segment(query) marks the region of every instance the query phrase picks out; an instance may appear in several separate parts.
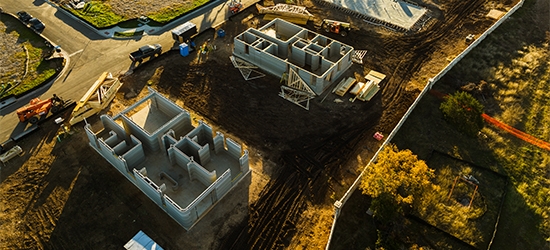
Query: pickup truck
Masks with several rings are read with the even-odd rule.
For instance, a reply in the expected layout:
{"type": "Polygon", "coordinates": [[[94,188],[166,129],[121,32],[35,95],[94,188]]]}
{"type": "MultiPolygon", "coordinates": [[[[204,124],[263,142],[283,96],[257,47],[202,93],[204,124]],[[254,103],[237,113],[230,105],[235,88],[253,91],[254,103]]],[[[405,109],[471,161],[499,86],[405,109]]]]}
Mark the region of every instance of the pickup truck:
{"type": "Polygon", "coordinates": [[[130,53],[129,58],[134,62],[142,62],[143,59],[148,57],[152,57],[160,55],[162,52],[162,48],[160,44],[154,44],[152,45],[147,45],[140,47],[137,51],[130,53]]]}

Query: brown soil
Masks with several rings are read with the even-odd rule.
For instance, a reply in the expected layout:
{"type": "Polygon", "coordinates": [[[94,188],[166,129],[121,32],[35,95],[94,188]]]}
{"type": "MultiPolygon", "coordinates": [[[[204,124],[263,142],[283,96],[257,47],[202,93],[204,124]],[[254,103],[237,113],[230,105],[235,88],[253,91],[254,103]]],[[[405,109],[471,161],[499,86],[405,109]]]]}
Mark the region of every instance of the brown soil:
{"type": "MultiPolygon", "coordinates": [[[[355,65],[348,71],[350,77],[355,72],[365,75],[370,69],[380,71],[388,76],[381,86],[382,90],[369,102],[348,102],[349,95],[342,98],[325,93],[311,102],[309,112],[279,97],[280,83],[277,77],[272,76],[246,81],[228,59],[231,52],[231,38],[250,26],[262,26],[265,22],[256,17],[248,19],[249,14],[258,15],[255,9],[245,10],[222,26],[227,35],[223,38],[214,38],[214,31],[208,31],[197,37],[198,44],[208,39],[218,48],[198,60],[196,54],[183,58],[174,50],[136,68],[133,74],[123,78],[125,85],[112,106],[113,112],[133,102],[135,98],[127,100],[124,95],[131,92],[141,93],[148,84],[231,137],[235,137],[253,152],[254,161],[269,163],[252,174],[252,182],[264,180],[265,188],[250,192],[257,196],[241,203],[238,193],[233,192],[221,202],[231,202],[246,218],[218,227],[219,221],[202,221],[188,233],[182,229],[87,146],[85,134],[80,130],[69,139],[56,144],[53,124],[19,143],[32,150],[2,169],[0,189],[4,197],[0,202],[0,234],[0,247],[15,248],[110,248],[123,245],[138,229],[143,229],[166,249],[178,249],[184,244],[195,247],[192,236],[201,237],[200,230],[207,230],[215,236],[206,247],[226,249],[324,248],[327,242],[333,215],[332,203],[344,193],[358,175],[358,168],[367,162],[381,143],[371,138],[375,130],[387,135],[397,123],[423,87],[427,78],[431,77],[466,46],[464,39],[468,34],[481,34],[492,22],[483,17],[495,1],[488,0],[425,2],[434,17],[421,31],[413,34],[399,34],[365,24],[331,8],[307,0],[303,3],[314,16],[351,21],[355,29],[352,35],[343,38],[333,34],[326,35],[360,49],[369,50],[363,66],[355,65]]],[[[306,26],[319,32],[320,17],[306,26]]],[[[211,213],[221,212],[217,207],[211,213]]]]}

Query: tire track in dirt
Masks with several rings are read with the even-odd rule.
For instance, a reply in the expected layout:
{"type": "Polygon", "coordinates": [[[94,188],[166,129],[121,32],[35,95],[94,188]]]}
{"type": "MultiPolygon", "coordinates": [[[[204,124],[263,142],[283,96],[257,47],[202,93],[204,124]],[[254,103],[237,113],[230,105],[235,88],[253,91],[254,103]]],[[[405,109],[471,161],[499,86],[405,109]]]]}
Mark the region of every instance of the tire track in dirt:
{"type": "Polygon", "coordinates": [[[400,108],[404,105],[408,108],[421,90],[411,91],[406,90],[408,84],[412,77],[427,63],[438,48],[438,44],[443,42],[442,38],[451,36],[466,18],[472,14],[486,1],[482,0],[477,0],[474,2],[454,1],[449,9],[449,14],[445,20],[439,20],[431,25],[432,27],[421,32],[408,36],[402,36],[390,39],[384,44],[384,56],[390,58],[401,58],[395,69],[386,84],[382,88],[384,111],[381,124],[385,124],[388,127],[393,127],[398,119],[404,113],[396,113],[395,110],[407,110],[400,108]]]}
{"type": "Polygon", "coordinates": [[[484,0],[476,0],[475,2],[455,1],[449,11],[451,13],[446,20],[438,20],[431,29],[426,30],[410,36],[401,36],[386,43],[388,49],[385,51],[388,57],[402,58],[388,81],[387,86],[383,89],[384,103],[387,103],[384,109],[391,109],[396,103],[401,101],[400,98],[409,80],[428,60],[435,51],[437,43],[444,37],[449,36],[460,26],[459,24],[469,16],[485,2],[484,0]],[[399,56],[402,51],[395,47],[404,48],[413,48],[403,55],[399,56]],[[398,78],[397,73],[403,76],[398,78]]]}
{"type": "MultiPolygon", "coordinates": [[[[285,237],[290,237],[281,229],[286,225],[296,225],[300,212],[307,205],[307,201],[321,202],[325,199],[330,187],[327,183],[327,177],[332,175],[339,170],[338,163],[346,161],[354,150],[357,143],[365,137],[365,132],[377,124],[350,129],[347,133],[337,134],[316,145],[312,145],[302,151],[286,152],[282,157],[283,166],[280,175],[269,183],[261,193],[261,197],[250,209],[251,216],[246,225],[243,225],[235,240],[227,239],[222,249],[269,249],[285,247],[285,237]]],[[[408,37],[402,36],[388,40],[385,44],[383,53],[388,57],[401,58],[391,76],[382,93],[384,108],[381,123],[384,123],[386,110],[397,109],[403,112],[407,109],[398,108],[406,102],[407,108],[417,95],[413,96],[406,90],[406,85],[415,72],[429,59],[441,38],[452,33],[463,19],[479,7],[484,1],[478,0],[473,3],[462,1],[454,1],[449,13],[447,20],[437,22],[431,29],[408,37]],[[409,50],[403,55],[402,50],[409,50]]],[[[391,111],[390,116],[401,115],[391,111]]],[[[394,122],[399,119],[390,118],[394,122]]]]}
{"type": "MultiPolygon", "coordinates": [[[[64,209],[65,205],[78,178],[66,180],[69,186],[65,187],[59,182],[51,183],[47,181],[52,172],[53,165],[55,161],[50,158],[51,154],[52,143],[43,141],[44,145],[40,145],[33,149],[38,153],[30,158],[14,173],[1,183],[0,187],[0,191],[3,195],[0,206],[0,249],[47,249],[50,238],[64,209]]],[[[65,162],[67,165],[71,162],[65,162]]]]}
{"type": "Polygon", "coordinates": [[[300,151],[290,151],[283,154],[281,160],[284,164],[280,174],[264,188],[257,202],[250,206],[250,217],[246,225],[242,225],[237,236],[233,235],[228,237],[220,249],[276,249],[283,248],[289,244],[291,238],[296,231],[295,227],[308,202],[318,204],[324,201],[330,188],[327,184],[328,178],[338,171],[341,162],[346,160],[356,151],[357,145],[365,136],[364,129],[374,127],[375,121],[348,129],[343,134],[336,134],[317,145],[300,151]]]}

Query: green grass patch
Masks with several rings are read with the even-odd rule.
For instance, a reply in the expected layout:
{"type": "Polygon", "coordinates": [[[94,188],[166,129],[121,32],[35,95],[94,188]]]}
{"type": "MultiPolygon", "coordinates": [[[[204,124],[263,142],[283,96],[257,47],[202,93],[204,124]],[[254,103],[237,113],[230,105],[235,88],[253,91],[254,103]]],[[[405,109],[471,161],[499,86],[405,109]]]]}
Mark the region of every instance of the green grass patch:
{"type": "MultiPolygon", "coordinates": [[[[140,27],[140,22],[135,19],[129,19],[129,18],[114,12],[107,2],[101,1],[89,1],[83,9],[77,10],[64,6],[62,7],[75,15],[85,20],[97,28],[105,28],[117,25],[123,28],[133,28],[140,27]]],[[[144,14],[150,19],[150,22],[146,24],[153,27],[161,26],[178,17],[208,3],[211,0],[194,0],[189,3],[177,4],[164,8],[154,13],[148,13],[144,14]]]]}
{"type": "MultiPolygon", "coordinates": [[[[467,138],[459,133],[445,122],[437,109],[441,101],[430,95],[426,95],[393,140],[401,148],[409,148],[420,156],[426,157],[432,148],[479,165],[489,167],[493,170],[509,176],[510,182],[506,188],[508,193],[504,203],[498,230],[492,249],[547,249],[550,239],[550,175],[547,167],[550,162],[550,152],[523,141],[487,123],[478,138],[467,138]]],[[[550,79],[550,72],[548,43],[510,46],[521,42],[512,41],[508,44],[501,44],[501,40],[493,43],[491,38],[488,43],[483,43],[473,51],[473,55],[464,59],[443,79],[433,87],[440,92],[451,93],[456,89],[457,79],[463,83],[470,81],[471,72],[477,72],[481,80],[486,80],[491,86],[489,94],[476,96],[485,106],[485,112],[502,121],[538,138],[550,138],[550,129],[547,125],[550,121],[550,87],[547,83],[550,79]],[[488,55],[485,51],[512,51],[507,55],[488,55]],[[486,69],[479,69],[474,65],[482,65],[486,69]]],[[[476,230],[482,232],[484,228],[476,226],[476,230]]],[[[496,33],[499,37],[504,34],[496,33]]]]}
{"type": "Polygon", "coordinates": [[[172,20],[177,17],[181,16],[181,15],[191,11],[209,2],[211,0],[193,0],[192,3],[180,4],[175,4],[160,10],[156,13],[148,14],[148,18],[154,21],[159,23],[164,24],[172,20]]]}
{"type": "Polygon", "coordinates": [[[442,153],[434,152],[428,163],[429,167],[436,170],[434,182],[440,186],[440,191],[431,193],[425,193],[416,208],[416,215],[438,228],[479,249],[486,249],[492,237],[506,186],[506,178],[488,170],[454,158],[442,153]],[[470,181],[464,177],[472,176],[476,181],[470,181]]]}
{"type": "Polygon", "coordinates": [[[16,87],[4,94],[5,95],[21,95],[46,81],[56,73],[55,69],[58,63],[54,61],[47,61],[43,60],[42,55],[43,51],[42,48],[38,48],[34,47],[28,43],[23,45],[27,48],[29,56],[29,62],[27,75],[16,87]]]}
{"type": "MultiPolygon", "coordinates": [[[[410,233],[410,238],[414,240],[416,245],[423,246],[430,246],[427,249],[464,250],[474,250],[475,248],[468,244],[458,239],[453,237],[449,237],[447,233],[439,229],[416,217],[408,216],[404,223],[404,224],[408,230],[406,231],[410,233]]],[[[411,249],[425,249],[427,248],[408,248],[411,249]]]]}
{"type": "Polygon", "coordinates": [[[0,98],[7,96],[11,94],[18,95],[23,94],[27,91],[41,84],[55,74],[56,68],[61,66],[63,60],[57,60],[45,61],[44,57],[48,54],[51,49],[46,47],[44,39],[16,19],[8,15],[1,14],[1,22],[0,27],[5,27],[0,32],[9,32],[9,36],[13,37],[17,47],[24,48],[23,50],[11,52],[10,60],[19,63],[22,67],[15,67],[11,70],[7,71],[5,75],[0,76],[0,82],[5,83],[4,87],[0,87],[1,91],[0,98]],[[12,77],[15,75],[23,77],[25,64],[29,64],[26,76],[21,79],[12,77]],[[7,86],[8,84],[15,87],[8,91],[7,86]]]}
{"type": "Polygon", "coordinates": [[[142,36],[144,32],[143,30],[139,30],[141,31],[129,32],[115,32],[114,35],[116,37],[129,37],[142,36]]]}
{"type": "MultiPolygon", "coordinates": [[[[505,188],[506,192],[496,235],[490,249],[550,249],[550,241],[550,152],[523,141],[487,123],[477,138],[470,138],[461,134],[443,120],[439,107],[441,100],[428,94],[423,98],[392,141],[401,149],[410,149],[421,159],[430,160],[430,152],[435,149],[457,158],[508,176],[509,181],[505,188]]],[[[469,82],[477,83],[482,79],[490,85],[489,92],[475,97],[485,106],[485,112],[498,119],[527,133],[547,141],[550,136],[550,65],[550,37],[544,32],[548,30],[547,0],[526,0],[523,7],[491,34],[464,58],[444,77],[434,85],[434,89],[444,93],[453,93],[459,87],[469,82]]],[[[464,213],[465,218],[458,217],[451,222],[438,221],[458,213],[443,202],[430,204],[435,217],[441,215],[441,219],[426,219],[440,228],[459,236],[463,233],[459,227],[466,227],[468,231],[460,238],[480,245],[483,250],[488,238],[487,231],[495,224],[490,221],[481,226],[479,220],[490,220],[498,212],[489,198],[500,195],[502,182],[495,178],[498,184],[484,184],[489,188],[481,191],[488,209],[483,213],[464,213]],[[456,222],[465,225],[452,225],[456,222]]],[[[439,233],[421,222],[407,224],[403,237],[435,249],[466,249],[468,248],[444,233],[439,233]]],[[[492,177],[458,161],[446,159],[431,159],[427,165],[437,169],[438,182],[449,181],[442,179],[445,175],[454,181],[457,173],[470,171],[482,183],[491,182],[492,177]],[[480,173],[486,177],[477,177],[480,173]]],[[[471,192],[471,187],[462,183],[458,192],[464,196],[471,192]]],[[[441,198],[448,184],[441,184],[441,198]]],[[[343,213],[338,219],[339,224],[348,215],[343,213]]],[[[359,217],[365,210],[358,210],[354,214],[359,217]]],[[[332,241],[331,246],[340,243],[332,241]]]]}
{"type": "Polygon", "coordinates": [[[110,6],[106,3],[102,1],[91,1],[86,3],[85,7],[79,10],[75,10],[75,9],[64,7],[69,11],[75,15],[85,20],[94,26],[98,28],[103,28],[112,26],[117,24],[128,19],[125,17],[120,15],[113,12],[110,6]]]}

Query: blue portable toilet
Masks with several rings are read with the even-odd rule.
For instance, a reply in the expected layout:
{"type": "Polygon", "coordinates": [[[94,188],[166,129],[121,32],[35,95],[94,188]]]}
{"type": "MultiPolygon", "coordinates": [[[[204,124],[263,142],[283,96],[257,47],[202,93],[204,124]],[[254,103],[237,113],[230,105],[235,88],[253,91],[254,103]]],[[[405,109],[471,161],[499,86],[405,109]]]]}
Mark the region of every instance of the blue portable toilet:
{"type": "Polygon", "coordinates": [[[180,52],[181,56],[185,57],[189,55],[189,46],[185,43],[183,43],[179,45],[180,49],[180,52]]]}
{"type": "Polygon", "coordinates": [[[217,32],[217,36],[221,38],[223,38],[225,35],[225,31],[223,29],[219,29],[217,32]]]}

